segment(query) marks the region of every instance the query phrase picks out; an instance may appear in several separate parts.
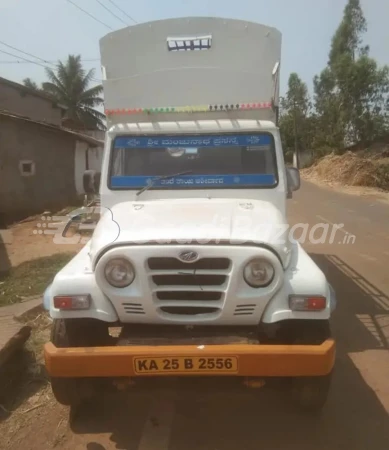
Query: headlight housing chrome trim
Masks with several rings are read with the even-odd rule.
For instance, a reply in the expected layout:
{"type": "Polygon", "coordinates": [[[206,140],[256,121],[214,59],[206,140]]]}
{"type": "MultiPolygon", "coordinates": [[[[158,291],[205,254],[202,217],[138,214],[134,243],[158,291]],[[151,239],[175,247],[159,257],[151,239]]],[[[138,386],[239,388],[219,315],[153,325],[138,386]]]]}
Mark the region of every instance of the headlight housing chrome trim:
{"type": "Polygon", "coordinates": [[[107,261],[104,267],[104,273],[105,279],[111,287],[120,288],[124,288],[130,286],[133,282],[135,278],[135,270],[133,265],[128,259],[121,257],[113,257],[107,261]]]}
{"type": "Polygon", "coordinates": [[[275,269],[272,263],[265,258],[259,257],[253,259],[247,263],[243,270],[243,277],[245,281],[250,287],[255,288],[262,288],[266,287],[270,285],[274,279],[275,273],[275,269]]]}

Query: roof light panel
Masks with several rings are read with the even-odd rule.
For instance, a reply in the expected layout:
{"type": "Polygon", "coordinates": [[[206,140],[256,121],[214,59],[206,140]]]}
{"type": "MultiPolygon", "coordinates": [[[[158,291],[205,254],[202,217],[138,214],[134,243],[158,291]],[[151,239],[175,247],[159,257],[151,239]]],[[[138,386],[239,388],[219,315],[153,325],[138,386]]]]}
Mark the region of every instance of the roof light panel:
{"type": "Polygon", "coordinates": [[[251,110],[268,109],[272,108],[272,102],[243,103],[234,104],[225,102],[224,104],[219,104],[184,106],[180,106],[150,107],[146,108],[106,109],[105,112],[106,116],[119,115],[140,114],[145,113],[149,114],[162,113],[187,112],[210,112],[223,111],[246,110],[251,110]]]}

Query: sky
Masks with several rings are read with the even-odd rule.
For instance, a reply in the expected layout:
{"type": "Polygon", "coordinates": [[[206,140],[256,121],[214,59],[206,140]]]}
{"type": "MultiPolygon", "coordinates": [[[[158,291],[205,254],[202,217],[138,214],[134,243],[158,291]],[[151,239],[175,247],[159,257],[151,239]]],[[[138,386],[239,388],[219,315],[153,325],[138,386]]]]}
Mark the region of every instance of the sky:
{"type": "MultiPolygon", "coordinates": [[[[291,72],[297,72],[312,91],[312,78],[326,66],[332,36],[341,20],[346,0],[130,0],[112,0],[138,23],[174,17],[201,16],[213,16],[253,21],[274,27],[280,30],[283,36],[281,72],[281,94],[285,93],[288,77],[291,72]]],[[[50,62],[66,59],[68,54],[81,54],[86,69],[95,68],[95,78],[102,77],[99,61],[99,39],[110,31],[106,26],[94,20],[66,0],[0,0],[0,41],[50,62]]],[[[365,36],[365,42],[370,45],[372,55],[381,64],[389,64],[389,0],[360,0],[368,23],[368,31],[365,36]]],[[[19,82],[28,77],[39,83],[46,80],[44,68],[3,53],[3,51],[44,64],[43,62],[21,53],[0,43],[0,76],[19,82]]],[[[129,24],[134,23],[124,15],[108,0],[71,0],[114,30],[126,26],[113,16],[100,5],[99,1],[129,24]]]]}

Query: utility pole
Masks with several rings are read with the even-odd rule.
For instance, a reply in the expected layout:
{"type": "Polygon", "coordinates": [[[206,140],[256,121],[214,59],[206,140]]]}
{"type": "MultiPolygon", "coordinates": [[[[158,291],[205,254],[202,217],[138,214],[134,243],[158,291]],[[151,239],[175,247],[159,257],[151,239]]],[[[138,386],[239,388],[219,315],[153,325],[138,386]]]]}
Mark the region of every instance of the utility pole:
{"type": "Polygon", "coordinates": [[[293,166],[298,169],[300,169],[300,158],[298,145],[297,132],[297,126],[296,109],[296,105],[295,100],[294,98],[293,105],[293,110],[294,130],[294,149],[293,166]]]}
{"type": "MultiPolygon", "coordinates": [[[[294,132],[294,146],[293,163],[293,167],[300,169],[300,157],[298,144],[297,131],[297,125],[296,106],[296,102],[294,98],[293,103],[293,112],[294,132]]],[[[284,100],[284,97],[278,97],[281,102],[284,100]]]]}

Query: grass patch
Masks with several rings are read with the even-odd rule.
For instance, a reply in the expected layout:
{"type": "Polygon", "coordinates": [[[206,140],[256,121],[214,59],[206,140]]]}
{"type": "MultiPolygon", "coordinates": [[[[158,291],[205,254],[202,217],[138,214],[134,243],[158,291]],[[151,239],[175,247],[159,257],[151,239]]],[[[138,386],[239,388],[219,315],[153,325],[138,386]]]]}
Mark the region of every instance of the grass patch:
{"type": "Polygon", "coordinates": [[[62,253],[40,258],[25,262],[16,267],[12,268],[9,273],[0,277],[0,306],[4,306],[22,301],[26,297],[43,294],[44,290],[51,282],[58,271],[62,268],[74,257],[74,253],[62,253]]]}
{"type": "Polygon", "coordinates": [[[32,313],[19,320],[30,327],[31,327],[31,335],[25,345],[24,350],[32,354],[31,362],[29,366],[29,374],[45,378],[42,374],[42,365],[44,365],[44,357],[43,350],[44,344],[50,340],[51,329],[53,320],[50,317],[47,311],[40,310],[39,312],[32,313]]]}

